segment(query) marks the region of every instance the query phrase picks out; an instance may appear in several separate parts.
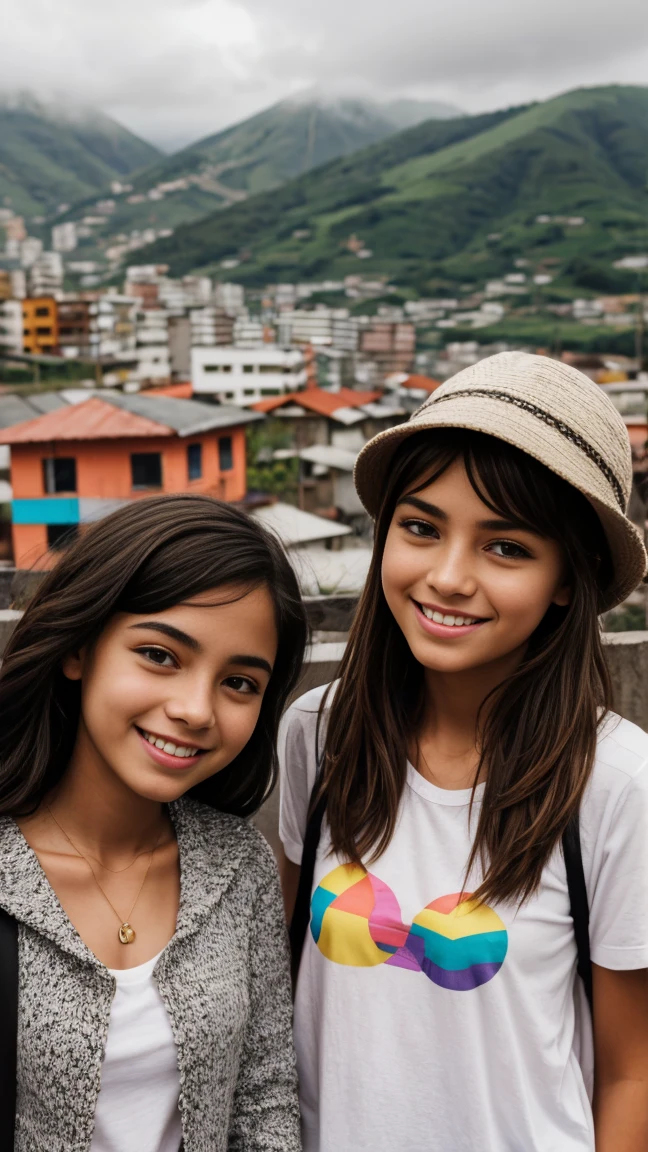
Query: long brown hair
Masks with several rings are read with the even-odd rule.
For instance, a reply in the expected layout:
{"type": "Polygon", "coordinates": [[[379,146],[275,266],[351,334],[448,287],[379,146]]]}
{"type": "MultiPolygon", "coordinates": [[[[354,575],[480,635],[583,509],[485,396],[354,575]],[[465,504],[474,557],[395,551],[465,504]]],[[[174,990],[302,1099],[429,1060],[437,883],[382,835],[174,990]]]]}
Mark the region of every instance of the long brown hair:
{"type": "Polygon", "coordinates": [[[466,877],[477,860],[485,878],[475,894],[480,900],[526,899],[538,886],[544,866],[581,802],[594,760],[599,719],[608,708],[611,694],[599,629],[600,591],[612,574],[609,553],[598,518],[587,500],[567,483],[515,447],[483,434],[454,429],[419,433],[404,441],[392,462],[376,524],[373,560],[350,634],[328,718],[321,787],[325,795],[333,849],[353,862],[379,857],[392,839],[406,778],[408,740],[416,734],[423,710],[423,674],[389,608],[382,589],[381,566],[387,533],[399,499],[406,492],[423,489],[458,459],[463,460],[472,487],[488,507],[505,518],[514,518],[561,545],[572,588],[571,603],[564,609],[552,605],[530,640],[519,668],[488,696],[488,709],[481,708],[479,727],[479,765],[474,782],[485,769],[485,789],[466,877]]]}
{"type": "Polygon", "coordinates": [[[277,776],[275,737],[283,708],[300,675],[307,632],[306,618],[295,575],[279,543],[243,512],[205,495],[158,496],[131,503],[91,526],[70,548],[40,586],[10,640],[0,674],[0,814],[19,816],[32,812],[65,771],[74,746],[80,711],[80,685],[65,678],[60,665],[67,654],[94,642],[114,614],[124,612],[146,615],[163,611],[211,589],[230,587],[244,593],[265,585],[274,603],[278,640],[277,655],[254,732],[242,751],[231,764],[188,793],[215,808],[245,816],[255,811],[271,791],[277,776]]]}

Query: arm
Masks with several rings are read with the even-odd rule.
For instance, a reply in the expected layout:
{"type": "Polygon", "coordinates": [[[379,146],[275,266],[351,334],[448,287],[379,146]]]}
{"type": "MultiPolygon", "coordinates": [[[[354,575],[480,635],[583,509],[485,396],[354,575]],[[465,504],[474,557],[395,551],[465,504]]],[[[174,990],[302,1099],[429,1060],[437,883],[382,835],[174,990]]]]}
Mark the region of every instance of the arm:
{"type": "Polygon", "coordinates": [[[279,869],[283,894],[286,923],[290,925],[296,900],[301,868],[287,857],[285,850],[281,847],[279,858],[279,869]]]}
{"type": "Polygon", "coordinates": [[[264,879],[252,911],[249,962],[249,1015],[231,1118],[228,1152],[300,1152],[301,1146],[297,1082],[292,1035],[292,1004],[286,935],[280,887],[274,863],[264,846],[264,879]]]}
{"type": "Polygon", "coordinates": [[[608,970],[595,964],[593,970],[594,1004],[595,1078],[594,1112],[595,1116],[596,1152],[645,1152],[648,1147],[648,969],[625,971],[608,970]]]}

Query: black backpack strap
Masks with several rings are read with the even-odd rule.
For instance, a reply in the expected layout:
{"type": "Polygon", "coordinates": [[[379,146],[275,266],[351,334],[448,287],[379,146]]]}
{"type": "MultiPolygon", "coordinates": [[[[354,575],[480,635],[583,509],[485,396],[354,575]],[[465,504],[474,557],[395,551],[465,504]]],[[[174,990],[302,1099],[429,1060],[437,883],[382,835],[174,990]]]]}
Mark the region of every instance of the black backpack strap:
{"type": "Polygon", "coordinates": [[[289,932],[290,941],[293,988],[296,984],[297,977],[310,916],[310,906],[316,857],[326,805],[326,797],[321,795],[315,806],[309,805],[310,813],[305,833],[301,866],[297,895],[289,932]]]}
{"type": "Polygon", "coordinates": [[[2,1025],[0,1029],[0,1129],[2,1148],[9,1149],[14,1147],[16,1100],[17,1052],[18,998],[18,926],[16,920],[0,907],[0,1002],[2,1006],[2,1025]]]}
{"type": "Polygon", "coordinates": [[[577,813],[570,821],[563,836],[563,852],[565,862],[571,914],[573,920],[578,959],[577,970],[583,982],[590,1010],[593,1010],[593,986],[589,931],[589,905],[582,859],[579,818],[577,813]]]}

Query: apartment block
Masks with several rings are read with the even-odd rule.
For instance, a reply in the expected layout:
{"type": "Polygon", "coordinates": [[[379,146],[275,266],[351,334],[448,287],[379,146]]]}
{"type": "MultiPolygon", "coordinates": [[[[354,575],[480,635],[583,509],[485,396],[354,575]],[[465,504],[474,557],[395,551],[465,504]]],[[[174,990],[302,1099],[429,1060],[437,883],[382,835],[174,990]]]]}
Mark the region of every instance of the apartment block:
{"type": "Polygon", "coordinates": [[[52,296],[29,296],[22,301],[23,336],[23,351],[32,355],[58,353],[59,345],[58,314],[57,302],[52,296]]]}

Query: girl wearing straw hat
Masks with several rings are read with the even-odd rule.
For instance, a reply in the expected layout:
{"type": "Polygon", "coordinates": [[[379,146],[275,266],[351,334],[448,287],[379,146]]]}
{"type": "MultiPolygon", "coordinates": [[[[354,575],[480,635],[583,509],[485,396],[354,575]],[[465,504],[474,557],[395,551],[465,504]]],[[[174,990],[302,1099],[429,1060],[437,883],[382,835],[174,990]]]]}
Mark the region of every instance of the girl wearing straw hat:
{"type": "Polygon", "coordinates": [[[375,436],[358,457],[355,480],[360,497],[375,522],[375,552],[336,685],[312,691],[292,705],[282,725],[282,831],[286,904],[295,905],[291,927],[296,985],[295,1023],[305,1152],[593,1152],[644,1152],[648,1146],[648,735],[612,712],[598,617],[637,587],[647,569],[643,541],[625,514],[633,475],[625,425],[599,388],[574,369],[546,358],[511,351],[482,361],[444,383],[406,424],[375,436]]]}

